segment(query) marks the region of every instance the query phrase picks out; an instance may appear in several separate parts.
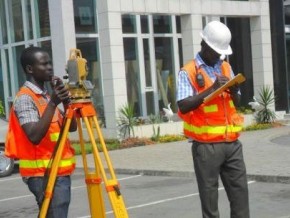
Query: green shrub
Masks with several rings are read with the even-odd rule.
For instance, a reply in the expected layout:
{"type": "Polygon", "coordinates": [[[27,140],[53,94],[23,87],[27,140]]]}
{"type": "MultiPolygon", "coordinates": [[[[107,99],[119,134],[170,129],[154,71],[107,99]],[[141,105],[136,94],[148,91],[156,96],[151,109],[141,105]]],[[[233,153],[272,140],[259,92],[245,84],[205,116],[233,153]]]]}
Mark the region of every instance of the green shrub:
{"type": "Polygon", "coordinates": [[[258,124],[253,124],[248,126],[244,128],[243,127],[243,131],[248,131],[259,130],[271,128],[273,126],[269,123],[256,123],[258,124]]]}
{"type": "Polygon", "coordinates": [[[272,128],[279,127],[283,126],[283,124],[278,122],[273,122],[271,123],[256,123],[248,126],[244,128],[243,127],[243,131],[247,131],[260,130],[272,128]]]}
{"type": "Polygon", "coordinates": [[[178,141],[186,140],[186,137],[183,135],[163,135],[165,136],[160,136],[158,142],[160,143],[164,143],[178,141]]]}
{"type": "Polygon", "coordinates": [[[5,110],[3,104],[3,103],[0,99],[0,116],[5,116],[5,110]]]}
{"type": "Polygon", "coordinates": [[[262,106],[262,109],[257,112],[255,116],[256,122],[259,124],[267,123],[271,123],[275,121],[276,117],[275,111],[271,110],[270,106],[275,102],[275,98],[273,90],[268,86],[263,86],[259,93],[259,99],[257,99],[258,103],[262,106]]]}
{"type": "Polygon", "coordinates": [[[134,138],[134,126],[138,125],[138,120],[134,115],[134,106],[131,104],[126,104],[119,109],[119,118],[118,123],[119,131],[121,132],[122,136],[122,138],[131,137],[131,134],[134,138]]]}

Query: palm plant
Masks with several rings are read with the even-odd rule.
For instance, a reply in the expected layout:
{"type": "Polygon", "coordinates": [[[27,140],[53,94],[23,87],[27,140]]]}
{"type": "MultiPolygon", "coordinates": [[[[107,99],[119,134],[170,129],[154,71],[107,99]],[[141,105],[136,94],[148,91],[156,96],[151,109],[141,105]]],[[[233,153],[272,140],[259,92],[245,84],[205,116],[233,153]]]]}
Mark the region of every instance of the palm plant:
{"type": "Polygon", "coordinates": [[[150,122],[153,124],[153,136],[150,138],[154,141],[158,141],[160,137],[160,126],[158,125],[156,130],[155,128],[155,124],[160,124],[162,121],[162,119],[160,115],[159,114],[157,115],[150,114],[149,117],[150,122]]]}
{"type": "Polygon", "coordinates": [[[130,138],[132,133],[133,138],[135,136],[134,131],[134,126],[136,126],[138,122],[137,118],[134,115],[134,106],[131,104],[126,104],[120,108],[119,111],[119,115],[118,126],[120,131],[123,135],[123,138],[126,138],[127,136],[130,138]]]}
{"type": "Polygon", "coordinates": [[[275,112],[271,109],[270,110],[270,106],[274,103],[275,99],[274,93],[272,89],[268,86],[263,86],[259,93],[259,99],[257,99],[258,103],[263,107],[260,108],[262,109],[258,111],[255,117],[257,123],[271,123],[275,121],[276,117],[276,116],[275,112]]]}

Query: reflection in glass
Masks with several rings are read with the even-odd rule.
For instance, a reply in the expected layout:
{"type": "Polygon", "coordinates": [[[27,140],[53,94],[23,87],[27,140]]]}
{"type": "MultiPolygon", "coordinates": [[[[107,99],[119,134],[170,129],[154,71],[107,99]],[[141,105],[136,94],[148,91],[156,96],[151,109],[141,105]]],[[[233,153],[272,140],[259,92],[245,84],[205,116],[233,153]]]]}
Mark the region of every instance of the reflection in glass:
{"type": "Polygon", "coordinates": [[[16,87],[16,91],[17,90],[23,85],[26,80],[26,77],[21,65],[20,61],[20,56],[22,52],[25,48],[25,46],[23,45],[19,46],[17,46],[13,47],[13,53],[14,61],[13,59],[14,64],[12,65],[16,66],[14,78],[15,82],[18,82],[16,87]]]}
{"type": "Polygon", "coordinates": [[[48,4],[48,0],[37,0],[38,9],[37,12],[39,18],[38,23],[38,36],[41,37],[50,36],[50,26],[49,15],[48,4]]]}
{"type": "Polygon", "coordinates": [[[8,43],[7,28],[6,23],[5,8],[5,3],[4,1],[0,1],[0,22],[2,23],[0,23],[2,34],[2,36],[3,44],[7,44],[8,43]]]}
{"type": "Polygon", "coordinates": [[[104,126],[105,124],[105,118],[104,111],[102,87],[102,76],[100,68],[99,50],[98,39],[96,38],[77,38],[77,48],[80,49],[83,58],[87,59],[88,73],[87,80],[91,81],[94,87],[94,88],[92,92],[92,99],[98,113],[98,117],[103,123],[104,126]]]}
{"type": "Polygon", "coordinates": [[[180,69],[183,65],[183,56],[182,43],[182,39],[180,38],[178,38],[178,43],[179,57],[179,61],[180,67],[179,65],[180,69]]]}
{"type": "Polygon", "coordinates": [[[123,33],[136,33],[136,16],[134,15],[124,14],[126,15],[122,15],[122,29],[123,33]]]}
{"type": "Polygon", "coordinates": [[[181,20],[180,16],[175,16],[176,22],[176,27],[177,33],[181,33],[181,20]]]}
{"type": "MultiPolygon", "coordinates": [[[[41,41],[39,44],[39,46],[43,48],[47,51],[50,56],[52,61],[53,61],[52,58],[53,60],[52,51],[51,41],[49,40],[45,41],[41,41]]],[[[64,74],[66,73],[64,72],[63,72],[64,74]]]]}
{"type": "Polygon", "coordinates": [[[147,39],[143,39],[143,51],[144,55],[145,71],[145,77],[146,87],[152,87],[151,69],[150,57],[149,46],[149,40],[147,39]]]}
{"type": "Polygon", "coordinates": [[[27,33],[28,39],[32,39],[33,37],[33,32],[32,21],[31,6],[30,0],[25,0],[25,4],[27,19],[26,17],[27,21],[26,25],[27,27],[27,33]]]}
{"type": "Polygon", "coordinates": [[[140,88],[139,67],[138,56],[137,39],[135,38],[124,38],[124,48],[125,64],[126,76],[127,90],[127,94],[128,102],[134,106],[134,111],[136,116],[140,116],[141,114],[141,106],[140,95],[141,97],[140,88]]]}
{"type": "MultiPolygon", "coordinates": [[[[287,63],[290,63],[290,34],[288,33],[286,33],[286,56],[287,54],[286,58],[287,63]]],[[[288,81],[288,88],[287,86],[288,90],[287,96],[288,98],[290,103],[290,85],[289,87],[290,81],[290,64],[287,64],[287,71],[288,77],[287,75],[288,81]]],[[[290,105],[288,105],[288,108],[290,108],[290,105]]]]}
{"type": "Polygon", "coordinates": [[[14,30],[14,34],[12,34],[12,36],[14,35],[14,38],[12,38],[12,41],[15,42],[23,41],[24,39],[24,32],[23,27],[22,16],[21,1],[17,0],[13,0],[9,1],[10,5],[9,5],[12,12],[12,14],[10,15],[12,19],[14,30]]]}
{"type": "Polygon", "coordinates": [[[83,1],[78,0],[74,0],[73,2],[74,6],[74,11],[75,29],[76,33],[97,33],[97,19],[95,11],[96,11],[95,2],[94,0],[81,0],[83,1]]]}
{"type": "Polygon", "coordinates": [[[140,16],[141,20],[141,29],[142,33],[149,33],[148,18],[148,16],[146,15],[142,15],[140,16]]]}
{"type": "Polygon", "coordinates": [[[158,15],[154,15],[153,17],[154,33],[172,33],[172,29],[171,16],[167,16],[163,15],[162,16],[158,15]]]}
{"type": "MultiPolygon", "coordinates": [[[[6,96],[4,94],[4,90],[3,77],[2,64],[1,60],[2,61],[0,57],[0,96],[6,96]]],[[[1,101],[4,108],[4,112],[5,110],[6,112],[5,107],[4,99],[1,97],[0,100],[1,101]]]]}
{"type": "Polygon", "coordinates": [[[153,91],[149,91],[151,92],[146,92],[146,102],[147,114],[149,115],[153,114],[151,115],[155,115],[154,106],[154,95],[153,91]]]}
{"type": "MultiPolygon", "coordinates": [[[[11,81],[11,73],[8,72],[12,72],[10,70],[10,65],[8,64],[6,64],[7,71],[8,73],[7,72],[8,81],[11,81]]],[[[9,56],[8,49],[3,50],[5,51],[5,59],[6,61],[4,62],[9,63],[9,56]]],[[[11,84],[10,86],[9,84],[8,96],[12,96],[11,84]]]]}
{"type": "Polygon", "coordinates": [[[174,112],[177,110],[175,102],[176,102],[175,97],[175,92],[176,88],[175,85],[174,60],[173,51],[172,38],[166,38],[156,37],[154,41],[155,43],[156,70],[156,77],[158,86],[159,100],[159,110],[161,111],[163,107],[167,107],[169,103],[171,103],[171,107],[174,112]]]}

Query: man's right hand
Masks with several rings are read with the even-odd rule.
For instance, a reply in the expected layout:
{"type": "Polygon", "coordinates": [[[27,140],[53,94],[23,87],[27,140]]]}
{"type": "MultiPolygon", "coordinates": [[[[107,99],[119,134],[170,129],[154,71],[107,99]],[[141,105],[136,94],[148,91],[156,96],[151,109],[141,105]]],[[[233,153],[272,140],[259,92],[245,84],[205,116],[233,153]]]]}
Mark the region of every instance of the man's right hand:
{"type": "Polygon", "coordinates": [[[56,77],[54,77],[52,83],[52,91],[51,98],[52,104],[53,102],[56,106],[60,103],[63,102],[65,103],[70,101],[69,97],[70,97],[68,89],[65,86],[60,78],[56,77]]]}

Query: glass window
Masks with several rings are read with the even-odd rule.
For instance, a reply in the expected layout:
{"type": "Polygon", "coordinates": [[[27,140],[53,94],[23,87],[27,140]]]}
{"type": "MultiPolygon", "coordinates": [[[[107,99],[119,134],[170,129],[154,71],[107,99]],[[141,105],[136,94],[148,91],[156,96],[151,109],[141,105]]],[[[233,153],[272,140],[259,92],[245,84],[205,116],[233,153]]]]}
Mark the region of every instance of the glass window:
{"type": "Polygon", "coordinates": [[[45,41],[42,41],[38,43],[40,47],[44,48],[48,53],[50,56],[52,60],[52,50],[51,41],[49,40],[45,41]]]}
{"type": "Polygon", "coordinates": [[[148,16],[146,15],[142,15],[140,16],[141,18],[141,29],[142,33],[149,33],[148,18],[148,16]]]}
{"type": "Polygon", "coordinates": [[[10,30],[14,32],[10,35],[15,36],[11,38],[13,42],[23,41],[24,39],[24,34],[22,18],[22,14],[21,1],[17,0],[16,0],[9,1],[10,5],[9,5],[12,12],[12,19],[13,31],[12,29],[10,30]]]}
{"type": "Polygon", "coordinates": [[[136,17],[137,16],[133,15],[125,14],[127,15],[122,15],[122,29],[123,33],[136,33],[136,17]]]}
{"type": "Polygon", "coordinates": [[[176,25],[177,33],[181,33],[181,20],[180,16],[176,16],[175,19],[176,17],[176,25]]]}
{"type": "MultiPolygon", "coordinates": [[[[1,101],[3,106],[5,107],[4,98],[4,90],[3,77],[2,62],[1,57],[0,60],[0,97],[1,95],[0,100],[1,101]]],[[[4,109],[5,111],[5,108],[4,109]]]]}
{"type": "Polygon", "coordinates": [[[31,8],[31,4],[30,0],[25,0],[26,15],[27,17],[26,16],[27,24],[26,22],[27,29],[27,33],[28,39],[32,39],[33,38],[33,34],[32,19],[31,8]]]}
{"type": "Polygon", "coordinates": [[[248,102],[252,100],[254,92],[253,77],[252,57],[251,36],[251,31],[250,18],[238,18],[228,17],[224,19],[224,20],[231,31],[233,38],[232,36],[231,45],[233,52],[233,54],[228,56],[228,62],[230,63],[234,73],[236,74],[240,72],[247,78],[245,82],[240,86],[241,95],[241,99],[240,106],[249,107],[248,102]]]}
{"type": "Polygon", "coordinates": [[[173,111],[177,110],[175,103],[176,102],[175,97],[175,75],[174,70],[175,72],[174,64],[173,49],[172,38],[158,37],[156,37],[154,41],[155,43],[156,70],[156,75],[158,87],[159,99],[159,110],[162,111],[162,108],[167,107],[169,103],[171,103],[171,107],[173,111]]]}
{"type": "Polygon", "coordinates": [[[97,22],[95,2],[94,0],[75,0],[73,1],[74,7],[74,11],[75,29],[76,33],[97,33],[97,22]]]}
{"type": "Polygon", "coordinates": [[[25,47],[26,46],[22,45],[20,46],[13,47],[14,67],[15,66],[16,66],[15,73],[16,74],[15,77],[14,77],[17,83],[18,87],[16,87],[16,89],[20,89],[18,88],[21,87],[26,80],[26,77],[24,72],[20,63],[20,56],[22,52],[25,48],[25,47]]]}
{"type": "Polygon", "coordinates": [[[104,117],[103,96],[102,89],[102,77],[100,67],[99,51],[98,40],[97,38],[77,38],[77,48],[80,49],[83,58],[87,59],[88,73],[87,80],[91,81],[94,86],[94,88],[92,92],[92,99],[97,111],[98,111],[98,117],[104,122],[105,122],[104,117]]]}
{"type": "Polygon", "coordinates": [[[143,39],[143,47],[144,59],[145,69],[145,73],[146,87],[152,87],[151,69],[150,57],[149,46],[149,39],[143,39]]]}
{"type": "MultiPolygon", "coordinates": [[[[286,59],[287,63],[290,63],[290,35],[288,32],[286,35],[286,59]]],[[[289,88],[290,80],[290,64],[287,64],[287,71],[288,77],[287,75],[288,81],[288,91],[287,95],[288,99],[288,102],[290,102],[290,86],[289,88]]],[[[290,105],[288,105],[288,108],[290,108],[290,105]]]]}
{"type": "Polygon", "coordinates": [[[154,33],[172,33],[172,27],[171,18],[170,16],[166,16],[154,15],[153,17],[154,33]]]}
{"type": "Polygon", "coordinates": [[[50,36],[50,26],[49,15],[48,4],[48,0],[37,0],[38,10],[37,9],[38,19],[38,30],[39,28],[38,36],[41,37],[50,36]]]}
{"type": "Polygon", "coordinates": [[[134,106],[136,116],[140,116],[141,114],[141,103],[140,99],[141,93],[140,93],[139,64],[138,58],[137,39],[135,38],[124,38],[124,46],[125,66],[126,74],[127,90],[127,94],[128,102],[134,106]]]}
{"type": "Polygon", "coordinates": [[[179,60],[180,66],[178,67],[182,68],[183,64],[183,55],[182,44],[182,40],[180,37],[178,40],[178,44],[179,56],[179,60]]]}
{"type": "Polygon", "coordinates": [[[288,2],[288,4],[284,6],[285,21],[286,26],[287,25],[290,25],[290,5],[288,2]]]}
{"type": "Polygon", "coordinates": [[[1,24],[0,22],[1,27],[2,37],[1,35],[3,42],[3,44],[7,44],[8,42],[7,29],[6,22],[5,7],[5,3],[4,1],[0,1],[0,18],[1,24]]]}
{"type": "MultiPolygon", "coordinates": [[[[7,65],[6,63],[7,71],[7,77],[8,81],[11,81],[10,65],[7,63],[9,63],[8,59],[9,61],[9,57],[8,50],[7,49],[3,50],[5,51],[5,57],[4,57],[6,61],[7,65]]],[[[10,86],[9,84],[8,96],[12,96],[11,84],[10,86]]]]}
{"type": "Polygon", "coordinates": [[[146,92],[146,102],[147,114],[150,115],[152,114],[153,115],[155,114],[154,109],[154,95],[153,91],[149,91],[151,92],[146,92]]]}

